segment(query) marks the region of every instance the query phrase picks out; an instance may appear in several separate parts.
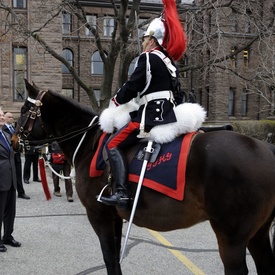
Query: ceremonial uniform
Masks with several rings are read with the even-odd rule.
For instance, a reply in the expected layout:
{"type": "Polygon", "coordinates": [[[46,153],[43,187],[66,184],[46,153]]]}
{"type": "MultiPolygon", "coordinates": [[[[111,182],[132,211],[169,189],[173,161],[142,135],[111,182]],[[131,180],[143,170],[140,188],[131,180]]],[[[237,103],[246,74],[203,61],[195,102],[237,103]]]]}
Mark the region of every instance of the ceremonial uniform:
{"type": "MultiPolygon", "coordinates": [[[[136,68],[131,76],[130,80],[126,82],[118,92],[114,98],[115,103],[120,105],[128,102],[132,99],[138,97],[139,93],[144,90],[147,83],[146,68],[147,61],[150,62],[151,74],[151,79],[150,84],[138,100],[140,103],[140,108],[136,111],[130,113],[132,123],[131,123],[117,132],[107,143],[108,149],[116,147],[123,149],[138,140],[137,134],[139,134],[140,124],[144,116],[144,131],[149,132],[152,127],[163,124],[171,123],[176,121],[174,110],[174,102],[172,90],[172,80],[171,75],[163,61],[159,56],[152,52],[160,50],[157,47],[147,55],[144,53],[140,55],[136,68]]],[[[165,56],[168,58],[167,53],[164,52],[165,56]]]]}
{"type": "MultiPolygon", "coordinates": [[[[142,113],[147,101],[145,120],[145,131],[149,132],[152,127],[162,124],[170,123],[177,121],[174,112],[174,105],[172,93],[172,78],[165,64],[159,56],[152,52],[161,50],[159,47],[149,52],[149,60],[151,68],[151,73],[152,77],[148,88],[140,98],[141,105],[138,111],[130,114],[133,122],[141,122],[142,113]],[[151,94],[155,92],[155,100],[146,100],[147,95],[151,94]],[[162,91],[167,92],[167,96],[163,98],[164,93],[158,96],[156,92],[160,92],[162,91]]],[[[122,104],[126,103],[132,99],[137,97],[139,92],[143,91],[146,85],[147,78],[146,77],[146,54],[144,53],[139,56],[138,64],[130,79],[117,93],[115,98],[118,104],[122,104]]],[[[162,52],[169,58],[166,52],[162,52]]]]}
{"type": "Polygon", "coordinates": [[[130,78],[120,89],[112,99],[116,106],[126,103],[135,98],[139,105],[138,110],[130,113],[131,121],[110,138],[106,145],[109,161],[116,186],[116,193],[108,197],[101,196],[100,201],[108,205],[116,205],[120,207],[127,207],[129,199],[128,188],[128,173],[127,164],[123,152],[124,149],[133,144],[140,138],[146,137],[151,129],[156,126],[176,122],[176,117],[174,111],[173,83],[178,74],[173,60],[178,60],[181,58],[186,46],[185,36],[177,14],[176,6],[174,1],[166,1],[165,10],[160,18],[155,19],[150,23],[144,36],[142,44],[143,48],[143,53],[139,56],[136,68],[130,78]]]}

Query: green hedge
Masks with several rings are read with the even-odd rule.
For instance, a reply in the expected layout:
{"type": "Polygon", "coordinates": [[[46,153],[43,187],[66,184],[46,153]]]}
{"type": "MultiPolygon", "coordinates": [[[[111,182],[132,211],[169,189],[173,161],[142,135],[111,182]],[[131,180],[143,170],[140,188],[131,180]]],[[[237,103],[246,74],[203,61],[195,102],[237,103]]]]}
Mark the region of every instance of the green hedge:
{"type": "Polygon", "coordinates": [[[231,123],[235,131],[245,135],[253,137],[258,139],[267,141],[268,137],[268,134],[271,133],[269,142],[274,143],[275,143],[275,121],[267,120],[263,120],[259,121],[238,121],[231,123]]]}

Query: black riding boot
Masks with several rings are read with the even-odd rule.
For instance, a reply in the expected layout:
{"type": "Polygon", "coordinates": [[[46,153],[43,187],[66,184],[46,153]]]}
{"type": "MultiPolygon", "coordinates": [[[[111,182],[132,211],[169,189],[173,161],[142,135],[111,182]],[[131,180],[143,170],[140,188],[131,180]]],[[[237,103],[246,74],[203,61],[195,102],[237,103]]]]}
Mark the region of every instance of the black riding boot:
{"type": "Polygon", "coordinates": [[[109,150],[108,151],[108,156],[111,168],[111,172],[114,178],[116,189],[116,190],[115,194],[108,197],[102,196],[100,199],[102,203],[109,205],[116,205],[119,207],[126,207],[128,206],[129,198],[129,193],[127,188],[128,186],[128,166],[126,162],[125,158],[122,152],[117,148],[113,148],[109,150]]]}

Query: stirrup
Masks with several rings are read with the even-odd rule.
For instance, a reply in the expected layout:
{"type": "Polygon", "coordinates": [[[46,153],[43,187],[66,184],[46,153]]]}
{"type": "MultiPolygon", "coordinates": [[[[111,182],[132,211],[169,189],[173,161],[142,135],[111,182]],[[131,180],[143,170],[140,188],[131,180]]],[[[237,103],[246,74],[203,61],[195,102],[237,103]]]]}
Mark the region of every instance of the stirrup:
{"type": "MultiPolygon", "coordinates": [[[[109,183],[105,185],[101,191],[99,195],[96,196],[98,202],[104,203],[105,202],[101,201],[101,198],[103,193],[107,187],[110,187],[110,184],[109,183]]],[[[110,197],[112,194],[111,192],[110,197]]]]}

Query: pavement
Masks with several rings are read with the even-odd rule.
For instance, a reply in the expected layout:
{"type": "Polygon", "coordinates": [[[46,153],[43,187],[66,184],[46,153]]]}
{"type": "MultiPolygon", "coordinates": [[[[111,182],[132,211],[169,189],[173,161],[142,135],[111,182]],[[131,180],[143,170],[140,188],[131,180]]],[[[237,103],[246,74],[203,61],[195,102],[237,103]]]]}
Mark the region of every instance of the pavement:
{"type": "MultiPolygon", "coordinates": [[[[0,253],[0,275],[85,275],[89,274],[98,275],[107,275],[98,239],[89,222],[85,210],[80,201],[73,185],[74,195],[73,193],[74,202],[68,202],[66,197],[64,180],[60,180],[60,184],[62,197],[53,196],[53,184],[50,169],[46,168],[47,179],[52,198],[47,202],[41,183],[31,181],[30,184],[24,184],[26,194],[30,196],[30,200],[17,198],[17,211],[13,236],[16,240],[21,242],[22,246],[18,248],[7,246],[7,252],[0,253]]],[[[155,275],[178,274],[190,275],[199,274],[203,275],[208,274],[214,275],[223,274],[223,267],[218,252],[217,242],[208,222],[204,222],[188,229],[169,232],[164,232],[160,235],[143,228],[133,225],[122,265],[123,274],[128,275],[150,274],[155,275]],[[203,271],[195,271],[192,262],[196,264],[203,271]]],[[[256,270],[250,255],[247,255],[250,272],[249,274],[256,274],[256,270]]],[[[129,223],[124,223],[123,231],[124,238],[129,223]]]]}
{"type": "MultiPolygon", "coordinates": [[[[24,275],[37,274],[41,275],[86,274],[106,274],[106,270],[103,262],[98,240],[91,226],[88,221],[85,210],[80,201],[73,185],[74,195],[73,193],[74,202],[68,202],[65,193],[65,184],[62,179],[60,182],[62,197],[55,197],[53,194],[53,184],[49,168],[46,168],[48,185],[53,198],[47,202],[41,183],[30,181],[30,184],[24,184],[25,193],[30,196],[30,200],[17,198],[17,210],[13,235],[16,240],[22,243],[22,247],[17,248],[6,245],[8,251],[0,254],[0,275],[24,275]]],[[[22,157],[22,166],[24,159],[22,157]]]]}

